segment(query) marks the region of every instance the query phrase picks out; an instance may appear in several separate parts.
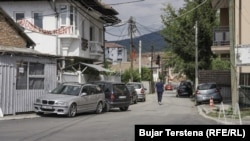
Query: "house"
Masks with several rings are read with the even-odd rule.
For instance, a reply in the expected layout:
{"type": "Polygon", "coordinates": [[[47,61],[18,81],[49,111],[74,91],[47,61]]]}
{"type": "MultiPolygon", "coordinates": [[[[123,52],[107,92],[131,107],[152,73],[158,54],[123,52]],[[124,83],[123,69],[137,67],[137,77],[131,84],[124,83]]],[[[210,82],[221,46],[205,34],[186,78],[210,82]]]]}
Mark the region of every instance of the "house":
{"type": "Polygon", "coordinates": [[[105,27],[119,23],[120,19],[115,16],[119,13],[110,6],[103,3],[99,0],[29,0],[1,0],[0,3],[3,8],[14,20],[16,22],[25,29],[25,33],[37,44],[35,50],[40,52],[54,55],[61,56],[61,68],[63,68],[69,64],[80,62],[92,64],[95,62],[104,62],[104,55],[105,27]]]}
{"type": "Polygon", "coordinates": [[[105,45],[105,58],[111,62],[113,64],[119,64],[123,62],[127,62],[128,58],[127,57],[127,51],[126,47],[123,46],[119,44],[112,42],[106,42],[105,45]]]}
{"type": "Polygon", "coordinates": [[[250,105],[250,88],[249,90],[250,82],[250,52],[250,38],[249,34],[250,24],[249,25],[250,18],[248,9],[250,8],[250,1],[242,0],[237,1],[235,0],[230,1],[228,0],[211,0],[213,8],[218,10],[220,23],[219,27],[214,27],[214,43],[211,48],[214,53],[220,55],[221,59],[225,59],[230,60],[230,57],[235,59],[231,59],[231,63],[235,66],[235,70],[231,70],[231,74],[235,74],[234,85],[232,91],[233,101],[239,101],[241,105],[241,103],[250,105]]]}
{"type": "Polygon", "coordinates": [[[57,78],[56,76],[57,72],[56,67],[57,69],[57,57],[49,54],[44,54],[34,50],[36,44],[30,37],[26,35],[21,27],[13,21],[13,20],[0,6],[0,72],[0,109],[1,115],[15,114],[21,112],[28,112],[33,111],[33,103],[36,98],[47,92],[56,86],[57,82],[57,78]]]}

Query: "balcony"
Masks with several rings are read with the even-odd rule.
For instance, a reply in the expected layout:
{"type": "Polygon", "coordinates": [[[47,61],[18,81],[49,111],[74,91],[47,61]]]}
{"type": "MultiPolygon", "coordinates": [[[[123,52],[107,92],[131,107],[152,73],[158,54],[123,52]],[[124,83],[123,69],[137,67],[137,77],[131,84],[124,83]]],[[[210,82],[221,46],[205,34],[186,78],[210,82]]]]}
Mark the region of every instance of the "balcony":
{"type": "Polygon", "coordinates": [[[212,45],[211,49],[215,54],[229,54],[230,52],[230,42],[229,27],[227,26],[221,26],[217,27],[214,27],[213,32],[214,33],[213,36],[213,47],[212,45]]]}
{"type": "Polygon", "coordinates": [[[228,8],[229,6],[229,0],[212,0],[211,3],[212,3],[212,7],[216,9],[223,8],[228,8]]]}
{"type": "Polygon", "coordinates": [[[89,41],[88,45],[89,43],[89,49],[90,55],[98,56],[102,56],[104,53],[104,52],[101,46],[101,43],[97,41],[89,41]]]}
{"type": "Polygon", "coordinates": [[[62,38],[79,38],[79,35],[77,31],[75,26],[63,26],[65,27],[60,27],[58,30],[58,34],[59,36],[57,37],[62,38]]]}

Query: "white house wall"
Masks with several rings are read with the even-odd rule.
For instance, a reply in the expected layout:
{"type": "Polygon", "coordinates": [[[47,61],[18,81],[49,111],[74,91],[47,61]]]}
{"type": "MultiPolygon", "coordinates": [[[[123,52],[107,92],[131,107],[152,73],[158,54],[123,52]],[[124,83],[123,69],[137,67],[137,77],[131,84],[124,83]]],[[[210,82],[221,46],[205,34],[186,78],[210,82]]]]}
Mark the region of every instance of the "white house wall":
{"type": "MultiPolygon", "coordinates": [[[[77,18],[77,26],[76,34],[72,35],[62,34],[57,36],[55,35],[51,35],[39,33],[34,32],[26,29],[25,31],[28,36],[36,43],[35,50],[39,51],[43,53],[46,53],[54,55],[63,55],[62,44],[62,39],[72,39],[69,44],[67,51],[67,56],[73,56],[85,58],[90,58],[95,59],[96,56],[90,54],[89,49],[82,50],[81,43],[82,38],[89,40],[90,38],[89,34],[90,26],[94,26],[94,34],[95,36],[94,41],[96,41],[103,45],[103,39],[99,39],[99,35],[102,34],[102,38],[104,38],[102,33],[99,33],[100,31],[103,32],[103,25],[102,21],[92,18],[87,14],[83,12],[78,7],[77,18]],[[82,27],[82,21],[84,21],[84,27],[82,27]],[[82,35],[82,28],[84,28],[84,32],[82,35]]],[[[43,30],[53,30],[58,29],[57,19],[51,6],[50,1],[28,1],[16,2],[10,1],[8,2],[1,2],[1,7],[14,19],[15,12],[21,12],[25,14],[25,19],[32,23],[33,23],[32,12],[42,12],[44,16],[43,19],[43,30]]],[[[98,14],[91,12],[93,15],[93,17],[98,17],[98,14]]],[[[58,6],[63,3],[59,3],[56,0],[56,5],[58,6]]],[[[64,4],[69,4],[66,0],[64,4]]],[[[102,56],[98,58],[103,58],[102,56]]],[[[59,1],[62,2],[64,1],[59,1]]]]}

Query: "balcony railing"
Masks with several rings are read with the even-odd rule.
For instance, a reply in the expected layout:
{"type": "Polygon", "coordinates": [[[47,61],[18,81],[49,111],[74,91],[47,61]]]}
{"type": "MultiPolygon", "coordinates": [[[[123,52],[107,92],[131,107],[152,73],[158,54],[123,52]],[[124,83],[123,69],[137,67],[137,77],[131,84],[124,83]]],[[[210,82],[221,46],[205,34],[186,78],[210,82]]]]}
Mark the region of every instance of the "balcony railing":
{"type": "Polygon", "coordinates": [[[97,41],[89,41],[89,50],[91,54],[102,55],[104,52],[101,46],[101,43],[97,41]]]}
{"type": "Polygon", "coordinates": [[[213,32],[213,46],[219,46],[228,45],[230,44],[230,40],[229,37],[230,37],[229,32],[229,27],[227,26],[220,26],[218,27],[214,27],[213,32]]]}

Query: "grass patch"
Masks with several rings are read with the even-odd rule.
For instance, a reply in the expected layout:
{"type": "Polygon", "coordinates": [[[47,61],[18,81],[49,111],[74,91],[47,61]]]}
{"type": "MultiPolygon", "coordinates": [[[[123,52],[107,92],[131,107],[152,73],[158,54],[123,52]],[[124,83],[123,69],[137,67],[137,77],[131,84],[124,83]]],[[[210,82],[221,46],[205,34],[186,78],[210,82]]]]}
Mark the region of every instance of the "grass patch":
{"type": "MultiPolygon", "coordinates": [[[[233,108],[228,108],[230,109],[225,110],[225,116],[228,118],[233,118],[238,119],[240,118],[238,114],[240,114],[238,113],[237,112],[234,116],[234,113],[233,108]]],[[[220,117],[224,117],[223,113],[224,114],[222,110],[221,112],[219,108],[217,108],[215,109],[211,112],[210,112],[206,115],[213,117],[219,117],[219,115],[220,113],[220,117]]],[[[243,108],[245,109],[240,109],[240,113],[241,118],[248,116],[250,116],[250,108],[243,108]]]]}

